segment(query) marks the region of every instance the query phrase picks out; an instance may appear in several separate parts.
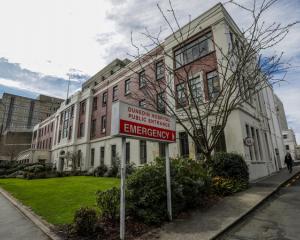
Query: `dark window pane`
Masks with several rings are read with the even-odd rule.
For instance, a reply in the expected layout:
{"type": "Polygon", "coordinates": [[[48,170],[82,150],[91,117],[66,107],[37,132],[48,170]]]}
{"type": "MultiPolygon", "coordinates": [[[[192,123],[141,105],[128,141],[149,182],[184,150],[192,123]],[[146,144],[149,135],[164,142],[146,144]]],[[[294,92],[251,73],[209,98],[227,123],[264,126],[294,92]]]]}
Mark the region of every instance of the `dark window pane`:
{"type": "Polygon", "coordinates": [[[179,132],[180,146],[180,152],[182,157],[189,157],[189,149],[188,134],[185,132],[181,132],[180,134],[179,132]]]}
{"type": "Polygon", "coordinates": [[[100,150],[100,165],[103,166],[105,161],[104,162],[105,156],[105,147],[101,147],[100,150]]]}
{"type": "Polygon", "coordinates": [[[126,163],[130,163],[130,142],[126,142],[126,163]]]}
{"type": "Polygon", "coordinates": [[[116,158],[117,156],[116,149],[116,145],[111,145],[111,165],[115,165],[117,160],[116,158]]]}
{"type": "Polygon", "coordinates": [[[95,150],[96,149],[91,149],[91,165],[93,168],[94,164],[95,150]]]}
{"type": "Polygon", "coordinates": [[[165,150],[166,144],[167,143],[159,142],[159,157],[160,157],[164,158],[166,155],[166,150],[165,152],[166,148],[165,150]]]}
{"type": "Polygon", "coordinates": [[[147,163],[147,148],[146,141],[142,140],[140,140],[140,163],[143,164],[147,163]]]}
{"type": "Polygon", "coordinates": [[[145,71],[143,71],[139,73],[139,87],[141,88],[145,86],[146,84],[146,78],[145,71]]]}
{"type": "Polygon", "coordinates": [[[222,129],[221,131],[220,126],[215,126],[213,127],[212,128],[213,134],[216,135],[216,134],[220,134],[217,142],[214,149],[215,152],[226,152],[226,144],[224,130],[222,129]]]}

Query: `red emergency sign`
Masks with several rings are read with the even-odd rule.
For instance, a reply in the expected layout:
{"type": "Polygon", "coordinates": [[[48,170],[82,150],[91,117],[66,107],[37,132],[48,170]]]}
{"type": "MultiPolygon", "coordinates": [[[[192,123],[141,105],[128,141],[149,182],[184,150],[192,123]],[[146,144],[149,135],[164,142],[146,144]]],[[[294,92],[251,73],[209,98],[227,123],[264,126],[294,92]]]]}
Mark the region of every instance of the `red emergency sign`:
{"type": "Polygon", "coordinates": [[[143,138],[155,141],[172,142],[176,142],[176,122],[174,118],[167,115],[145,109],[122,102],[117,102],[112,105],[112,111],[111,134],[117,136],[127,136],[139,138],[143,138]]]}
{"type": "Polygon", "coordinates": [[[140,137],[154,139],[162,141],[175,142],[176,140],[176,132],[160,128],[147,125],[125,120],[120,119],[120,134],[124,134],[127,135],[140,137]]]}

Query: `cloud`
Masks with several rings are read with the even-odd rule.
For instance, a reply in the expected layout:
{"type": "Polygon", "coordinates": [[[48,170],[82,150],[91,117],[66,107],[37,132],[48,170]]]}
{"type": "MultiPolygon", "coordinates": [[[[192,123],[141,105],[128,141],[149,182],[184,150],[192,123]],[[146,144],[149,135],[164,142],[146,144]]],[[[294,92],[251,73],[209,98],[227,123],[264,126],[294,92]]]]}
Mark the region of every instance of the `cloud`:
{"type": "Polygon", "coordinates": [[[112,4],[112,5],[116,6],[117,5],[121,5],[127,2],[127,0],[109,0],[112,4]]]}
{"type": "MultiPolygon", "coordinates": [[[[7,86],[5,87],[15,88],[22,91],[28,91],[33,93],[42,94],[40,93],[63,98],[66,97],[66,93],[68,82],[68,78],[64,78],[50,75],[44,75],[41,73],[35,72],[21,67],[20,63],[12,63],[7,59],[2,57],[0,60],[0,85],[7,86]]],[[[77,69],[76,72],[73,68],[73,73],[74,73],[70,87],[70,92],[74,92],[76,90],[80,87],[82,82],[88,78],[88,75],[82,73],[81,75],[77,69]]]]}
{"type": "Polygon", "coordinates": [[[102,46],[108,44],[113,38],[116,34],[117,33],[111,32],[107,32],[105,33],[101,33],[97,34],[96,39],[97,42],[102,46]]]}

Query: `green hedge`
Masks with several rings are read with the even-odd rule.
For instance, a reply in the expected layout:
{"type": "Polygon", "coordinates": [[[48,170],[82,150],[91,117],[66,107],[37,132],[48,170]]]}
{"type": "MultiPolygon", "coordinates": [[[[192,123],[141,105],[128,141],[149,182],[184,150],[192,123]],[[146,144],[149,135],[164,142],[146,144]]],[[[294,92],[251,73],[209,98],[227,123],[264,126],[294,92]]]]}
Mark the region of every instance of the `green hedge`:
{"type": "MultiPolygon", "coordinates": [[[[133,174],[129,176],[127,183],[127,200],[129,213],[140,221],[147,224],[159,224],[167,219],[167,205],[166,200],[167,196],[166,189],[165,163],[163,159],[157,159],[155,162],[137,169],[133,174]]],[[[172,199],[173,215],[177,214],[185,209],[192,208],[198,205],[201,201],[202,194],[209,191],[210,178],[207,175],[201,163],[190,159],[175,159],[171,161],[171,179],[172,199]]]]}
{"type": "Polygon", "coordinates": [[[249,180],[249,172],[248,167],[243,158],[241,155],[234,153],[216,153],[213,157],[211,162],[209,164],[213,176],[216,176],[230,178],[236,179],[242,181],[248,182],[249,180]]]}

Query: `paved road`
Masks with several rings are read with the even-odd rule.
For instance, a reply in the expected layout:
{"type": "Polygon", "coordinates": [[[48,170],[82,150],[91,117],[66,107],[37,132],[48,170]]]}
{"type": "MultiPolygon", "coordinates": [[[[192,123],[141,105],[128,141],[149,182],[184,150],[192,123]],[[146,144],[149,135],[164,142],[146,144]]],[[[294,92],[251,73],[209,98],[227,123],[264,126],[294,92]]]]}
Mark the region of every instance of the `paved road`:
{"type": "Polygon", "coordinates": [[[5,198],[0,194],[0,239],[3,240],[49,240],[49,238],[38,228],[18,210],[5,198]]]}
{"type": "Polygon", "coordinates": [[[300,177],[294,179],[282,189],[273,197],[246,218],[245,220],[235,227],[224,236],[218,239],[227,240],[300,240],[300,177]]]}

